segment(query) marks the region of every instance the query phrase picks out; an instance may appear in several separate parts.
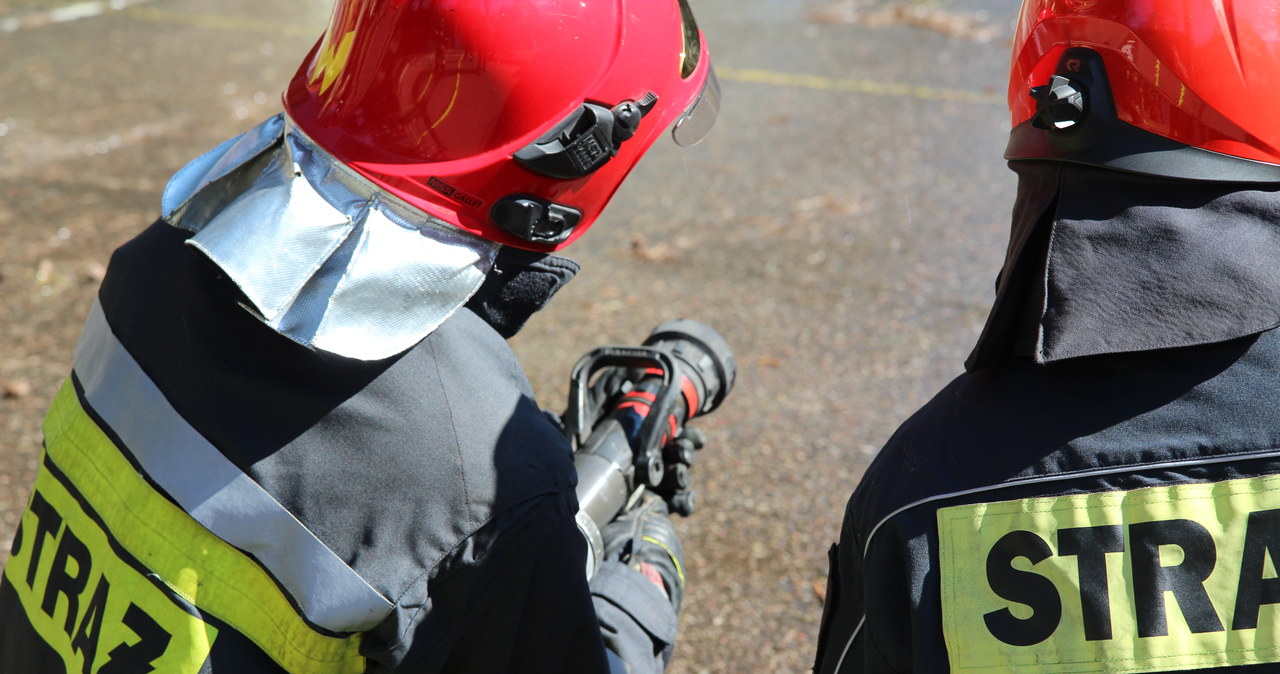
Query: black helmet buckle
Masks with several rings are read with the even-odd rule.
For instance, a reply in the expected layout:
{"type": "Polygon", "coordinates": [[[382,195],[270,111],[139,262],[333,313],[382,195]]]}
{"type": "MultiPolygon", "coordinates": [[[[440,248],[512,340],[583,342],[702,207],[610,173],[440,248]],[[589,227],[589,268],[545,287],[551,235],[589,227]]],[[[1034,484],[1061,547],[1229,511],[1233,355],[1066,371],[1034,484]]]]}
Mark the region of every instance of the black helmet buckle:
{"type": "Polygon", "coordinates": [[[598,169],[615,156],[619,145],[634,135],[643,116],[649,112],[658,99],[651,91],[638,101],[623,101],[611,109],[595,103],[585,103],[537,140],[515,153],[512,157],[526,169],[543,176],[565,180],[585,177],[598,169]]]}
{"type": "Polygon", "coordinates": [[[490,218],[505,231],[521,239],[537,244],[554,245],[562,242],[567,239],[581,219],[582,214],[579,210],[530,195],[514,194],[505,197],[496,202],[490,211],[490,218]]]}

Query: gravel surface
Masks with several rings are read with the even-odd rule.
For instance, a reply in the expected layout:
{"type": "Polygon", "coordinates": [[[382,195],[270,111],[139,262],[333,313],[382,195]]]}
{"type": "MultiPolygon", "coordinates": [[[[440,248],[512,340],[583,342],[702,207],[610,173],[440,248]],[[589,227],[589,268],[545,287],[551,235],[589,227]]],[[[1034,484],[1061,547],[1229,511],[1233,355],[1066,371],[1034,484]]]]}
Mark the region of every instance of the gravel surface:
{"type": "MultiPolygon", "coordinates": [[[[562,407],[569,368],[578,356],[601,343],[635,344],[662,320],[689,316],[713,325],[731,342],[739,367],[738,385],[723,407],[699,423],[711,440],[693,470],[701,510],[680,525],[688,557],[690,588],[673,672],[801,672],[811,665],[826,573],[826,550],[837,535],[845,501],[871,457],[900,421],[956,374],[985,317],[1004,244],[1014,178],[1000,159],[1008,124],[1003,99],[1014,0],[807,3],[799,0],[695,0],[724,88],[724,110],[708,141],[687,151],[661,142],[640,165],[595,230],[569,251],[585,270],[514,342],[544,407],[562,407]]],[[[278,94],[327,20],[328,0],[163,0],[80,4],[83,17],[71,20],[50,0],[0,0],[0,289],[0,551],[8,548],[38,460],[43,412],[68,369],[74,342],[112,249],[154,220],[165,181],[184,162],[278,110],[278,94]]]]}

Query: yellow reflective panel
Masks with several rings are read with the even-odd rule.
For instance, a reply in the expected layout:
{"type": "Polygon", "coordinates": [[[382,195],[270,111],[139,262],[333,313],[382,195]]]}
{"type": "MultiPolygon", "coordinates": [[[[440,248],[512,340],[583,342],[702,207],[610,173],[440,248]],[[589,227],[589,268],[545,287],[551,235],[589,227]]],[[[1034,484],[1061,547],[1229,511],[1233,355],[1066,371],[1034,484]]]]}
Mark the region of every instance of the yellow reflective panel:
{"type": "Polygon", "coordinates": [[[1280,582],[1275,569],[1280,551],[1280,475],[1257,478],[959,506],[938,510],[944,633],[952,671],[1008,671],[1042,674],[1097,672],[1155,672],[1280,662],[1280,582]]]}
{"type": "MultiPolygon", "coordinates": [[[[365,670],[364,658],[359,654],[360,634],[337,638],[315,631],[298,614],[271,577],[255,561],[217,537],[149,485],[83,409],[69,380],[58,393],[44,423],[48,459],[61,471],[105,527],[85,534],[70,528],[81,541],[100,540],[91,550],[92,565],[127,567],[127,563],[115,557],[107,536],[150,570],[153,577],[209,615],[215,616],[255,643],[287,672],[357,674],[365,670]]],[[[78,575],[81,568],[69,553],[65,563],[49,552],[48,535],[38,534],[39,521],[28,527],[27,520],[38,515],[35,497],[24,519],[21,554],[33,554],[37,541],[45,541],[35,575],[51,573],[41,565],[65,569],[64,575],[78,575]]],[[[57,482],[45,469],[38,479],[36,494],[59,508],[57,515],[40,521],[52,522],[58,517],[77,522],[88,532],[93,520],[78,507],[62,512],[79,502],[58,501],[57,482]]],[[[29,615],[36,619],[51,589],[23,599],[29,615]]],[[[194,642],[181,645],[193,649],[192,658],[208,652],[207,646],[194,642]]],[[[25,568],[19,572],[6,569],[6,578],[24,580],[32,572],[25,568]]],[[[58,636],[47,626],[39,631],[47,639],[58,636]]],[[[82,614],[91,601],[85,598],[76,608],[82,614]]],[[[62,613],[47,611],[55,622],[62,613]]],[[[124,625],[131,625],[126,612],[124,625]]]]}
{"type": "Polygon", "coordinates": [[[163,591],[132,566],[119,558],[111,548],[110,536],[92,519],[60,481],[43,468],[38,475],[28,510],[23,515],[17,550],[5,567],[5,582],[15,590],[36,632],[62,657],[68,672],[94,672],[109,662],[125,671],[151,671],[196,674],[207,657],[217,634],[216,629],[176,605],[163,591]]]}

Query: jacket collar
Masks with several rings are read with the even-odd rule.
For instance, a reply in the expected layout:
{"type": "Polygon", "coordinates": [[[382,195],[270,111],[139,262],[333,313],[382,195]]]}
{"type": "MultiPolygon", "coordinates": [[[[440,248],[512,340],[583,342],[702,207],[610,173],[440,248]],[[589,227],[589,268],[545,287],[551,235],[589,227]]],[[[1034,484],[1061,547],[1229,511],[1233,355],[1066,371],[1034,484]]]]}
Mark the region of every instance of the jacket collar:
{"type": "Polygon", "coordinates": [[[1268,330],[1280,324],[1280,185],[1176,181],[1060,163],[1015,162],[1020,181],[1006,262],[997,283],[997,296],[983,332],[965,367],[972,371],[1010,357],[1029,356],[1040,365],[1082,356],[1143,351],[1221,342],[1268,330]]]}
{"type": "Polygon", "coordinates": [[[540,254],[503,246],[483,284],[465,306],[480,316],[505,338],[513,337],[531,316],[545,305],[553,295],[576,275],[580,267],[575,261],[554,255],[540,254]]]}

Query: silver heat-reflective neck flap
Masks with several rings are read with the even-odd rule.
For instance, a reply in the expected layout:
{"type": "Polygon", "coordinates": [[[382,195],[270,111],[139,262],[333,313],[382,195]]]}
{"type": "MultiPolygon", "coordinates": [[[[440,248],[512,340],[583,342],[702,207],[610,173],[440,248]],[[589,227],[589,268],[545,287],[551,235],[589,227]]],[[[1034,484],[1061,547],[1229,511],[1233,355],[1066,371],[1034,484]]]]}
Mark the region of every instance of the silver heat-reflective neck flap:
{"type": "Polygon", "coordinates": [[[169,224],[195,233],[186,243],[206,256],[234,281],[252,305],[252,313],[278,333],[308,347],[359,360],[376,360],[399,354],[430,334],[474,294],[491,268],[499,246],[428,215],[380,189],[330,156],[279,116],[192,162],[174,176],[165,192],[164,217],[169,224]]]}

